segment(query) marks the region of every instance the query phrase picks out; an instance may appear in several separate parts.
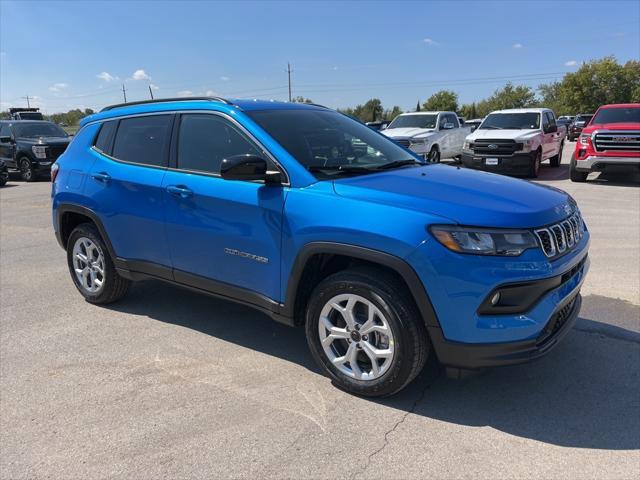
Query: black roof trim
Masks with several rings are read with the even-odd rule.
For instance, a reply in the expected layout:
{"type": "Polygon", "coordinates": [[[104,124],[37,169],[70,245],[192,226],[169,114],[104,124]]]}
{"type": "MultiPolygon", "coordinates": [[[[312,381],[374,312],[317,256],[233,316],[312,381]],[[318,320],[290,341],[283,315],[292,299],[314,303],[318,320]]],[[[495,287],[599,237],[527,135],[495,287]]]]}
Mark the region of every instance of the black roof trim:
{"type": "Polygon", "coordinates": [[[202,97],[185,97],[167,98],[130,102],[111,105],[106,107],[101,110],[103,112],[119,108],[138,105],[172,102],[183,101],[212,101],[221,102],[229,105],[233,105],[233,103],[226,99],[221,97],[207,96],[202,97]]]}

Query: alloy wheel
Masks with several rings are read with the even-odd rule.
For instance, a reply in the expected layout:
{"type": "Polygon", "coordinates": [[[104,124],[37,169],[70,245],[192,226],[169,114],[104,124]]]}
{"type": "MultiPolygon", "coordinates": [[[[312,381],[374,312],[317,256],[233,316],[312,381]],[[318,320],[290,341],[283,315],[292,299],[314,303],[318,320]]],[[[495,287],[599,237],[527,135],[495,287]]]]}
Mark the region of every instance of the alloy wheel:
{"type": "Polygon", "coordinates": [[[327,357],[340,372],[358,380],[374,380],[380,378],[390,367],[394,358],[394,340],[391,328],[384,314],[372,302],[361,296],[352,294],[341,294],[330,299],[322,309],[318,326],[318,333],[323,350],[327,357]]]}
{"type": "Polygon", "coordinates": [[[26,181],[30,181],[32,179],[33,173],[32,168],[29,161],[25,159],[23,159],[20,163],[20,170],[22,178],[26,181]]]}
{"type": "Polygon", "coordinates": [[[72,255],[74,271],[78,282],[85,291],[92,294],[96,294],[103,288],[105,280],[105,266],[103,253],[99,247],[90,239],[86,237],[79,237],[74,244],[72,255]]]}

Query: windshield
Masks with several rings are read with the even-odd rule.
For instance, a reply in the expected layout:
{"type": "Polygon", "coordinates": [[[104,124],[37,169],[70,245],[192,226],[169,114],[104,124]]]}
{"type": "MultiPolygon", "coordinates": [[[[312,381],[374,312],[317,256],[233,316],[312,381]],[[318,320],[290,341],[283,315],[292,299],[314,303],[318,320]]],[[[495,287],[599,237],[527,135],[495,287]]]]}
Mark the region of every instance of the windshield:
{"type": "Polygon", "coordinates": [[[402,115],[395,118],[388,127],[388,129],[401,128],[411,128],[432,129],[436,129],[437,115],[421,114],[415,114],[413,115],[402,115]]]}
{"type": "Polygon", "coordinates": [[[593,120],[592,124],[626,123],[640,123],[640,107],[631,107],[627,108],[606,108],[597,112],[593,120]]]}
{"type": "Polygon", "coordinates": [[[20,119],[25,120],[43,120],[43,117],[41,113],[37,112],[20,112],[19,115],[20,119]]]}
{"type": "Polygon", "coordinates": [[[14,123],[13,128],[15,132],[15,136],[24,138],[25,137],[31,138],[44,137],[67,137],[66,133],[62,128],[55,124],[47,122],[35,122],[31,123],[14,123]]]}
{"type": "Polygon", "coordinates": [[[407,151],[379,133],[364,125],[346,116],[330,110],[291,109],[251,111],[246,113],[278,142],[300,163],[320,179],[334,178],[340,175],[349,175],[370,173],[393,162],[417,163],[417,158],[407,151]]]}
{"type": "Polygon", "coordinates": [[[526,113],[496,113],[488,115],[479,128],[482,129],[537,129],[540,125],[540,114],[535,112],[528,112],[526,113]]]}

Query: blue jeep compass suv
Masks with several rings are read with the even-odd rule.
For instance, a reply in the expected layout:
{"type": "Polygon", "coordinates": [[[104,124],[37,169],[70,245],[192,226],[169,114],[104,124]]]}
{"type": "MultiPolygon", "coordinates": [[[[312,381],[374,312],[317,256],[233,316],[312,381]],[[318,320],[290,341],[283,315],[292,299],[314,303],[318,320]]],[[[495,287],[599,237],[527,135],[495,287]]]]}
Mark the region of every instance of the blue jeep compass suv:
{"type": "Polygon", "coordinates": [[[448,368],[471,369],[522,362],[541,356],[557,344],[575,322],[581,303],[579,291],[590,262],[587,257],[589,235],[574,200],[562,191],[511,178],[435,164],[424,164],[412,153],[364,125],[330,109],[318,105],[212,98],[158,100],[113,106],[84,119],[77,135],[52,170],[53,222],[60,245],[66,249],[71,278],[87,301],[98,304],[113,302],[124,296],[131,281],[155,278],[249,305],[286,324],[304,326],[311,354],[340,387],[357,394],[373,396],[391,395],[410,383],[431,355],[448,368]]]}

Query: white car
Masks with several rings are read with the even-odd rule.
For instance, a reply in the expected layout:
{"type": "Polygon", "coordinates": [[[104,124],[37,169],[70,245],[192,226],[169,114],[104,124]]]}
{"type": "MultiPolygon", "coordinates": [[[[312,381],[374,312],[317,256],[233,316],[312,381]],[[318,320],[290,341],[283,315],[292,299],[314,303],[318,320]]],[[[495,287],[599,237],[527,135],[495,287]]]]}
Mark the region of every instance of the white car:
{"type": "Polygon", "coordinates": [[[549,160],[552,167],[559,167],[566,131],[558,128],[555,115],[552,110],[544,108],[527,108],[495,111],[488,115],[474,132],[465,138],[462,160],[465,167],[507,174],[522,175],[534,178],[538,176],[541,161],[549,160]]]}
{"type": "Polygon", "coordinates": [[[467,127],[461,127],[458,117],[455,112],[416,112],[402,114],[396,117],[386,129],[380,132],[401,145],[424,157],[429,162],[439,162],[441,158],[459,157],[462,153],[462,147],[466,136],[470,133],[471,129],[467,127]]]}

